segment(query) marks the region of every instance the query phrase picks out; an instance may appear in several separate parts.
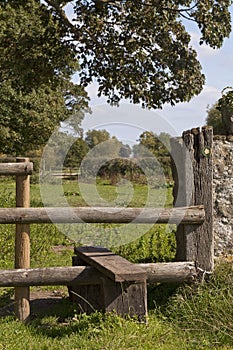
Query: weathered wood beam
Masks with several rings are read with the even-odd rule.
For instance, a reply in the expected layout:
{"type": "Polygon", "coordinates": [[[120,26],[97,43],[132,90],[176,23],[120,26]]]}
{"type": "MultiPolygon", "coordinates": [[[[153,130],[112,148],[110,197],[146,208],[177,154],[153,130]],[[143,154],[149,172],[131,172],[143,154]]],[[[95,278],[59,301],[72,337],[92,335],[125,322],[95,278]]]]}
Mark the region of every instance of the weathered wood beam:
{"type": "MultiPolygon", "coordinates": [[[[11,287],[16,286],[20,287],[27,286],[68,285],[81,285],[100,284],[102,274],[93,267],[79,266],[75,266],[71,267],[53,267],[45,268],[23,269],[0,270],[0,287],[11,287]]],[[[176,282],[180,283],[193,281],[197,276],[197,271],[194,262],[174,262],[172,263],[160,263],[140,264],[136,264],[136,266],[141,267],[146,273],[147,283],[172,282],[176,282]]]]}
{"type": "Polygon", "coordinates": [[[31,175],[33,170],[33,163],[28,161],[27,162],[19,163],[1,163],[0,166],[0,175],[31,175]]]}
{"type": "Polygon", "coordinates": [[[198,226],[191,223],[186,225],[181,222],[177,229],[176,235],[177,241],[177,252],[176,257],[177,261],[196,261],[197,265],[204,270],[209,271],[213,271],[214,265],[214,244],[213,221],[213,190],[212,186],[213,170],[213,131],[211,127],[203,127],[202,129],[196,128],[184,132],[182,136],[183,142],[181,139],[177,140],[173,139],[172,144],[173,167],[172,167],[175,184],[173,193],[175,201],[174,205],[178,207],[191,205],[195,206],[200,204],[204,205],[205,211],[205,218],[204,223],[198,226]]]}
{"type": "MultiPolygon", "coordinates": [[[[15,245],[15,268],[30,268],[30,224],[21,223],[16,224],[15,245]]],[[[15,314],[19,320],[23,321],[27,321],[30,315],[30,292],[29,287],[15,287],[15,300],[14,304],[15,314]]],[[[17,174],[16,179],[16,207],[25,208],[30,208],[30,176],[27,174],[17,174]]],[[[17,164],[23,164],[25,168],[25,163],[29,163],[29,158],[16,158],[17,164]]]]}
{"type": "Polygon", "coordinates": [[[170,208],[132,208],[92,207],[58,207],[36,208],[0,208],[0,224],[31,223],[84,223],[140,223],[144,224],[163,223],[167,223],[174,224],[182,222],[184,224],[200,224],[204,222],[205,216],[205,212],[202,205],[197,206],[170,208]]]}

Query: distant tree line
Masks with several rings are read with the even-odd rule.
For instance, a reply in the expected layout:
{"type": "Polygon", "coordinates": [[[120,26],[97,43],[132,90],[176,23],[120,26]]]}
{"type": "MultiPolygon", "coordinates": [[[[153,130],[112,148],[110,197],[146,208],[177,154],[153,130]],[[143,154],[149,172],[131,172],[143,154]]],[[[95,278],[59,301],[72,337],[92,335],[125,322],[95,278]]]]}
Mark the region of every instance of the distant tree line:
{"type": "MultiPolygon", "coordinates": [[[[55,169],[59,167],[62,159],[63,168],[72,172],[75,170],[82,173],[85,178],[89,178],[93,176],[108,180],[112,183],[118,182],[119,178],[126,178],[132,181],[143,183],[147,182],[148,178],[165,176],[167,178],[171,178],[170,147],[170,135],[165,133],[158,135],[149,130],[142,133],[136,143],[132,147],[118,140],[115,136],[111,136],[109,132],[105,130],[88,130],[85,135],[77,137],[71,134],[59,131],[56,136],[52,138],[49,145],[50,149],[45,158],[44,170],[55,169]]],[[[33,156],[38,159],[38,152],[30,154],[33,156]]]]}
{"type": "MultiPolygon", "coordinates": [[[[147,182],[148,177],[159,176],[163,174],[167,178],[171,178],[170,145],[170,135],[166,133],[156,134],[151,131],[146,131],[142,133],[137,141],[132,147],[119,141],[115,136],[111,137],[109,133],[105,130],[89,130],[86,134],[84,138],[79,138],[75,140],[65,158],[64,166],[70,168],[79,168],[81,164],[81,170],[86,177],[92,176],[92,175],[107,179],[114,183],[118,181],[119,177],[130,179],[130,181],[143,182],[147,182]]],[[[73,136],[64,134],[64,138],[73,136]]]]}

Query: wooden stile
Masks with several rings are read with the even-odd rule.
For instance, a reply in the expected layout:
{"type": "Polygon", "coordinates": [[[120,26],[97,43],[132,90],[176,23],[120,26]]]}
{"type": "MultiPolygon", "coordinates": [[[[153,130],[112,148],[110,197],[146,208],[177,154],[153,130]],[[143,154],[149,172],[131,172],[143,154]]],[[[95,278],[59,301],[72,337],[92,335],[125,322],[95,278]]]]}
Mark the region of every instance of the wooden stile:
{"type": "Polygon", "coordinates": [[[124,315],[137,316],[140,321],[147,322],[147,296],[146,275],[146,271],[139,266],[131,263],[125,259],[104,248],[96,247],[82,247],[74,249],[78,259],[73,259],[73,264],[91,265],[97,269],[101,274],[99,281],[100,285],[75,286],[69,288],[71,299],[79,304],[81,309],[88,313],[94,310],[100,310],[106,312],[114,311],[118,314],[124,316],[124,315]]]}
{"type": "Polygon", "coordinates": [[[142,322],[147,320],[147,292],[146,283],[192,281],[203,271],[212,271],[214,263],[214,252],[212,190],[212,129],[208,127],[189,130],[183,133],[182,138],[171,140],[172,150],[173,175],[175,184],[173,192],[174,196],[174,208],[118,208],[68,208],[30,208],[30,189],[29,176],[33,170],[28,158],[17,158],[17,163],[0,164],[0,175],[16,175],[16,208],[0,208],[0,223],[16,223],[15,252],[15,270],[0,270],[0,286],[15,286],[15,314],[21,321],[27,321],[30,315],[29,292],[29,285],[68,285],[71,299],[78,303],[80,310],[88,313],[94,310],[115,311],[121,315],[137,316],[142,322]],[[60,223],[143,223],[173,223],[178,224],[176,237],[177,243],[177,251],[176,258],[179,262],[172,263],[146,264],[133,264],[105,248],[93,247],[87,247],[75,248],[76,255],[73,259],[73,267],[61,267],[30,269],[30,223],[50,223],[60,223]]]}

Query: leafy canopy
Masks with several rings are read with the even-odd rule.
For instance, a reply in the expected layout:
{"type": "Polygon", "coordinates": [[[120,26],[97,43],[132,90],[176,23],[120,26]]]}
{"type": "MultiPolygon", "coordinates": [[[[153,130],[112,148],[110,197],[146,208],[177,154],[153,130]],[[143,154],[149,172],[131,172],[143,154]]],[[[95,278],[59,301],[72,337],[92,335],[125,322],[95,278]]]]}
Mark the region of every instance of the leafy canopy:
{"type": "Polygon", "coordinates": [[[49,12],[47,7],[35,0],[19,1],[9,0],[0,2],[0,99],[0,148],[2,153],[21,154],[29,150],[37,148],[45,144],[56,126],[71,115],[76,115],[76,127],[80,123],[81,111],[87,107],[87,98],[83,88],[71,82],[71,76],[79,68],[73,43],[63,39],[67,32],[61,21],[49,12]]]}
{"type": "Polygon", "coordinates": [[[196,22],[201,32],[200,43],[205,43],[214,48],[220,48],[224,38],[229,36],[231,29],[231,22],[229,8],[232,0],[198,0],[194,1],[186,0],[79,0],[73,1],[45,0],[49,8],[68,30],[70,36],[75,42],[81,69],[80,74],[81,83],[84,87],[96,79],[99,84],[99,95],[106,95],[109,103],[116,104],[123,98],[127,98],[134,103],[140,103],[143,107],[156,108],[161,107],[165,103],[174,104],[181,101],[188,101],[194,95],[199,94],[204,83],[204,77],[201,72],[201,66],[196,57],[196,53],[190,46],[190,37],[183,23],[184,18],[196,22]],[[73,5],[74,19],[71,21],[65,16],[64,5],[73,5]]]}
{"type": "Polygon", "coordinates": [[[190,36],[185,27],[183,19],[188,19],[197,23],[201,33],[200,43],[204,42],[214,48],[220,48],[225,37],[229,36],[231,29],[229,8],[233,0],[76,0],[72,1],[50,0],[1,0],[0,7],[0,145],[1,152],[19,154],[40,146],[46,143],[54,128],[67,118],[73,116],[71,122],[77,131],[84,111],[87,106],[87,96],[83,89],[95,79],[99,85],[98,94],[107,96],[109,103],[116,104],[123,98],[150,108],[162,107],[164,103],[174,104],[183,101],[188,101],[194,95],[200,93],[205,80],[195,52],[190,46],[190,36]],[[66,5],[72,6],[74,13],[74,19],[68,18],[65,13],[66,5]],[[79,68],[80,85],[71,82],[71,77],[79,68]]]}

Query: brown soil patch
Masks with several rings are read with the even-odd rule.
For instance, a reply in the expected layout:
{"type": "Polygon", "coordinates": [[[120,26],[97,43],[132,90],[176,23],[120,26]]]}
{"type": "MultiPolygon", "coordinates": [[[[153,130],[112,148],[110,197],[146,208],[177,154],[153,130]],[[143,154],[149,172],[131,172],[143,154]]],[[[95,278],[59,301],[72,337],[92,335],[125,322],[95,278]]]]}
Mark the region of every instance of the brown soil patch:
{"type": "MultiPolygon", "coordinates": [[[[66,295],[63,291],[61,292],[58,290],[41,290],[31,291],[30,294],[30,301],[31,313],[32,317],[34,317],[38,314],[49,314],[52,309],[53,309],[55,305],[59,304],[64,296],[68,296],[68,291],[66,295]]],[[[15,299],[11,298],[6,306],[0,307],[0,317],[11,316],[9,315],[14,315],[14,300],[15,299]]]]}

